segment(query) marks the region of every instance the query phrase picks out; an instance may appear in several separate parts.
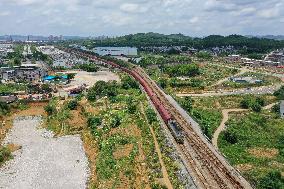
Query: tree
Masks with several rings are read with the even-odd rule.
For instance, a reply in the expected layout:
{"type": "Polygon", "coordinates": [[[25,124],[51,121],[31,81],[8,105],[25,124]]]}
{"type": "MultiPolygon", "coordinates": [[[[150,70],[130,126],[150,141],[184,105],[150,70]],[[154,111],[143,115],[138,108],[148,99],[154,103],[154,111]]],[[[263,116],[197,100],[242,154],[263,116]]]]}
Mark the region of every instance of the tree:
{"type": "Polygon", "coordinates": [[[237,143],[238,141],[238,139],[236,133],[234,133],[234,132],[230,130],[226,130],[224,133],[224,138],[228,143],[233,144],[237,143]]]}
{"type": "Polygon", "coordinates": [[[6,114],[10,112],[10,108],[8,104],[4,102],[0,101],[0,114],[6,115],[6,114]]]}
{"type": "Polygon", "coordinates": [[[89,117],[87,121],[87,123],[88,127],[92,129],[93,130],[94,130],[99,126],[102,124],[102,119],[99,117],[89,117]]]}
{"type": "Polygon", "coordinates": [[[284,87],[283,85],[280,89],[274,92],[274,96],[278,97],[277,98],[277,99],[282,100],[284,100],[284,87]]]}
{"type": "Polygon", "coordinates": [[[137,108],[137,102],[134,102],[136,101],[132,98],[134,97],[128,97],[127,102],[126,100],[127,108],[127,109],[130,114],[134,114],[136,112],[137,108]]]}
{"type": "Polygon", "coordinates": [[[17,66],[21,65],[21,61],[20,58],[15,58],[13,63],[15,63],[13,64],[17,66]]]}
{"type": "Polygon", "coordinates": [[[106,83],[105,81],[100,81],[96,82],[94,86],[90,88],[87,95],[87,99],[90,101],[95,101],[98,95],[99,96],[103,96],[105,95],[106,83]]]}
{"type": "Polygon", "coordinates": [[[56,114],[57,110],[56,109],[53,105],[49,104],[48,105],[44,107],[44,109],[47,113],[49,117],[50,116],[54,114],[56,114]]]}
{"type": "Polygon", "coordinates": [[[79,102],[75,99],[76,100],[72,100],[68,102],[67,106],[70,110],[74,110],[77,109],[78,103],[79,102]]]}
{"type": "Polygon", "coordinates": [[[188,112],[191,112],[192,108],[192,105],[193,101],[191,97],[184,97],[186,98],[182,99],[181,103],[182,107],[186,109],[188,112]]]}
{"type": "Polygon", "coordinates": [[[135,89],[139,89],[139,85],[137,81],[136,81],[131,77],[127,75],[128,76],[124,76],[121,81],[122,83],[122,88],[127,90],[128,89],[132,88],[135,89]]]}
{"type": "Polygon", "coordinates": [[[74,79],[76,74],[77,73],[68,73],[67,75],[67,79],[70,80],[74,79]]]}
{"type": "Polygon", "coordinates": [[[121,116],[120,118],[119,114],[114,114],[111,119],[110,124],[111,127],[114,128],[118,127],[121,123],[121,116]]]}
{"type": "Polygon", "coordinates": [[[149,124],[151,124],[156,121],[157,121],[157,117],[155,112],[152,108],[148,107],[145,112],[148,120],[149,124]]]}
{"type": "Polygon", "coordinates": [[[270,172],[260,180],[259,187],[259,188],[266,189],[282,189],[284,184],[284,179],[282,177],[281,172],[277,171],[272,171],[270,172]]]}

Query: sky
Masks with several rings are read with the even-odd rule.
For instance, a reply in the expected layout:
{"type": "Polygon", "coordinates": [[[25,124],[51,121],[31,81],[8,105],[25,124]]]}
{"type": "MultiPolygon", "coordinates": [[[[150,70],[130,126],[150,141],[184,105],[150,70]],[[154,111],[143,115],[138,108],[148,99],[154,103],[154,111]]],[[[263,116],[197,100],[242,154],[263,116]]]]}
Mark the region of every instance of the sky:
{"type": "Polygon", "coordinates": [[[150,32],[155,32],[167,34],[176,33],[180,33],[191,36],[200,37],[213,34],[228,35],[232,34],[251,35],[284,35],[284,0],[0,0],[0,35],[11,34],[34,35],[67,35],[90,36],[99,36],[103,35],[116,36],[133,33],[150,32]]]}

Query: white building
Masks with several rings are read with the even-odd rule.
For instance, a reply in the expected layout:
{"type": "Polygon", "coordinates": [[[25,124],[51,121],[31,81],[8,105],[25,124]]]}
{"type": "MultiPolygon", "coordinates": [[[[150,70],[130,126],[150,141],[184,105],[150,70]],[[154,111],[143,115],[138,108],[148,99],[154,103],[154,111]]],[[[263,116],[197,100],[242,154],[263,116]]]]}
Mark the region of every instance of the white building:
{"type": "Polygon", "coordinates": [[[107,56],[105,55],[114,56],[137,56],[137,48],[133,47],[97,47],[93,49],[94,50],[92,51],[101,56],[107,56]]]}

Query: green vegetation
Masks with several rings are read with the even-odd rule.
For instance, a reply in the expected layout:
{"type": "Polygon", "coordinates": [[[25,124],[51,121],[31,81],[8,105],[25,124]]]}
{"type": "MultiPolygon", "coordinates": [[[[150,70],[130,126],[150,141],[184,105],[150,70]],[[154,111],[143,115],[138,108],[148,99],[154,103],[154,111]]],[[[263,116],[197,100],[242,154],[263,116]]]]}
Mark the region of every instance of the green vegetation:
{"type": "Polygon", "coordinates": [[[67,108],[71,109],[69,110],[73,110],[77,109],[78,103],[79,102],[75,99],[70,101],[67,103],[67,108]]]}
{"type": "Polygon", "coordinates": [[[281,176],[281,172],[283,173],[284,169],[283,165],[284,161],[283,151],[284,147],[284,123],[275,112],[264,111],[260,113],[235,113],[227,123],[228,129],[222,133],[219,139],[219,146],[221,150],[230,162],[239,168],[242,173],[259,189],[282,189],[284,186],[283,177],[281,176]]]}
{"type": "Polygon", "coordinates": [[[276,99],[283,100],[284,100],[284,86],[282,86],[278,91],[274,92],[274,95],[278,98],[276,99]]]}
{"type": "Polygon", "coordinates": [[[82,64],[75,66],[75,68],[80,69],[84,70],[82,71],[92,72],[96,72],[100,69],[99,68],[97,65],[90,63],[88,64],[82,64]]]}
{"type": "Polygon", "coordinates": [[[247,96],[240,102],[240,106],[243,108],[247,109],[251,109],[256,112],[260,112],[262,107],[263,107],[265,102],[263,98],[251,96],[247,96]]]}
{"type": "Polygon", "coordinates": [[[171,55],[173,56],[166,55],[162,56],[156,55],[147,55],[142,58],[142,60],[138,63],[143,67],[145,67],[153,65],[162,66],[160,65],[175,64],[180,64],[191,63],[192,61],[190,57],[189,56],[179,55],[171,55]]]}
{"type": "Polygon", "coordinates": [[[93,87],[89,89],[87,96],[88,100],[93,101],[94,101],[99,98],[106,96],[111,97],[115,97],[117,94],[117,89],[118,85],[116,81],[109,82],[99,81],[93,86],[93,87]]]}
{"type": "Polygon", "coordinates": [[[209,60],[212,59],[212,55],[209,53],[205,51],[201,51],[197,53],[196,56],[201,59],[205,60],[209,60]]]}
{"type": "Polygon", "coordinates": [[[220,86],[216,86],[216,87],[224,89],[244,88],[256,87],[263,86],[267,86],[276,84],[282,82],[281,79],[273,76],[268,76],[263,74],[257,73],[247,72],[237,77],[250,77],[253,79],[261,80],[261,82],[250,83],[248,82],[239,82],[227,81],[223,82],[220,86]]]}
{"type": "Polygon", "coordinates": [[[158,68],[147,68],[147,71],[151,78],[155,80],[160,86],[170,93],[187,92],[207,90],[212,90],[211,85],[223,78],[228,77],[237,73],[237,69],[223,68],[216,65],[190,63],[192,64],[187,64],[169,65],[161,66],[158,68]]]}
{"type": "Polygon", "coordinates": [[[225,109],[240,108],[243,103],[250,106],[248,108],[254,108],[258,105],[260,105],[260,108],[265,105],[271,104],[271,103],[275,102],[275,97],[270,95],[266,95],[258,96],[254,97],[250,95],[236,95],[232,96],[210,97],[193,97],[177,98],[177,100],[182,107],[191,115],[192,115],[199,124],[204,134],[211,140],[213,134],[218,126],[220,125],[222,118],[222,110],[225,109]]]}
{"type": "Polygon", "coordinates": [[[213,35],[203,38],[193,38],[180,34],[176,34],[166,35],[155,33],[140,33],[136,34],[132,34],[114,38],[110,38],[103,40],[83,41],[82,43],[86,44],[90,48],[97,46],[134,46],[140,48],[140,47],[155,46],[182,46],[193,47],[199,49],[203,49],[216,47],[227,46],[231,45],[238,49],[241,54],[263,53],[268,52],[274,49],[280,49],[284,47],[284,41],[280,41],[268,39],[256,38],[250,38],[238,35],[230,35],[225,37],[218,35],[213,35]]]}
{"type": "Polygon", "coordinates": [[[0,115],[8,115],[6,114],[10,113],[11,109],[9,105],[7,103],[3,102],[0,101],[0,115]]]}
{"type": "Polygon", "coordinates": [[[132,88],[135,89],[139,89],[139,83],[130,76],[126,75],[128,76],[123,76],[121,80],[122,86],[122,88],[127,90],[132,88]]]}
{"type": "Polygon", "coordinates": [[[6,147],[0,146],[0,166],[2,165],[8,160],[12,158],[12,154],[10,150],[6,147]]]}
{"type": "Polygon", "coordinates": [[[196,64],[180,64],[182,65],[168,66],[164,67],[166,68],[162,68],[164,71],[164,73],[168,74],[170,77],[183,76],[193,77],[198,75],[200,74],[200,70],[198,65],[196,64]]]}
{"type": "Polygon", "coordinates": [[[26,85],[22,84],[0,84],[0,94],[3,95],[9,95],[15,92],[20,91],[25,91],[27,89],[26,85]]]}

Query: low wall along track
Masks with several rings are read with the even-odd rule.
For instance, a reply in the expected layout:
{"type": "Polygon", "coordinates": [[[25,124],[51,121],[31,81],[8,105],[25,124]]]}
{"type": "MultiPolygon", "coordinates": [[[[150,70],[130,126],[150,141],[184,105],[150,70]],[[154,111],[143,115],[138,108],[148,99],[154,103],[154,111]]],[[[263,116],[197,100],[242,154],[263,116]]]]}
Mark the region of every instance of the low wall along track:
{"type": "Polygon", "coordinates": [[[248,182],[232,167],[225,160],[213,147],[205,138],[204,136],[196,132],[189,123],[175,107],[168,100],[163,92],[149,76],[145,72],[142,68],[135,66],[132,68],[125,68],[113,62],[104,60],[96,57],[96,56],[86,53],[68,49],[68,52],[71,52],[100,64],[105,64],[117,68],[119,68],[131,75],[142,85],[152,101],[157,98],[153,103],[167,125],[169,120],[165,120],[165,114],[171,116],[171,119],[175,120],[182,130],[184,136],[183,139],[183,143],[176,141],[175,145],[182,157],[189,172],[192,176],[195,184],[197,188],[225,188],[248,189],[252,188],[248,182]]]}

